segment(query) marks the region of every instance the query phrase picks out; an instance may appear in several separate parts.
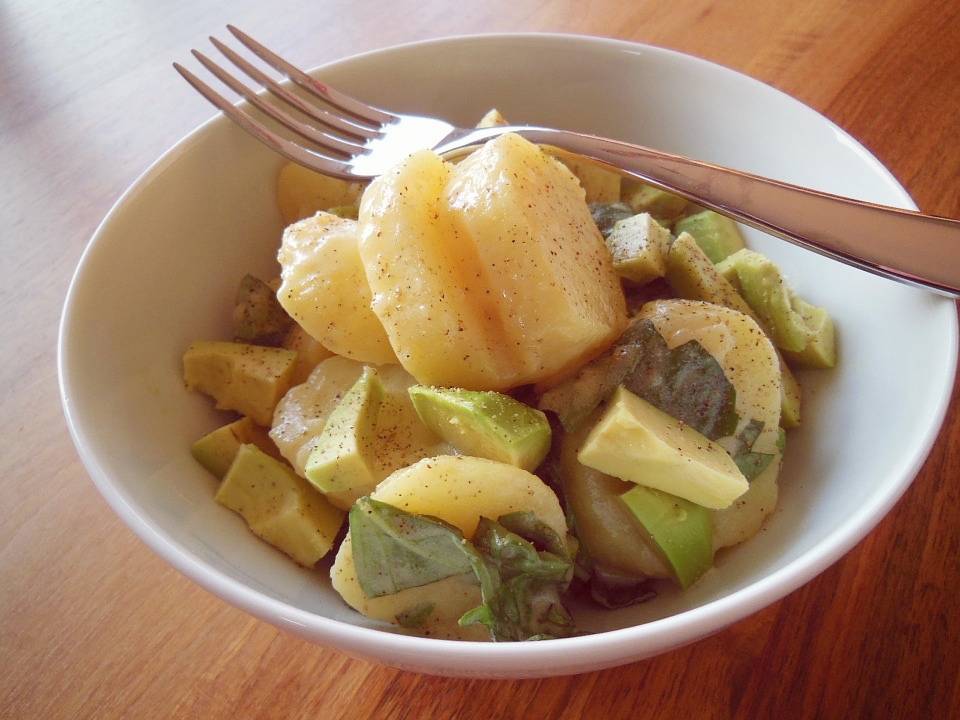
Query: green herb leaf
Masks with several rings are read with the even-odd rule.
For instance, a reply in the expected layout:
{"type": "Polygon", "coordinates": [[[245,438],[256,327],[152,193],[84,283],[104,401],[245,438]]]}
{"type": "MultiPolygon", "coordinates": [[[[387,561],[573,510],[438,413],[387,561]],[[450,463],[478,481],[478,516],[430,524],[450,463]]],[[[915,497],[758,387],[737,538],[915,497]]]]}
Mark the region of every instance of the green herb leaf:
{"type": "Polygon", "coordinates": [[[637,323],[638,331],[634,342],[638,349],[636,365],[622,383],[629,390],[673,417],[685,423],[712,440],[732,435],[738,425],[738,416],[735,408],[736,390],[715,358],[699,342],[691,341],[671,349],[660,335],[651,321],[645,319],[637,323]]]}
{"type": "Polygon", "coordinates": [[[628,202],[615,202],[613,203],[591,203],[589,206],[594,222],[604,238],[608,237],[617,223],[632,216],[636,213],[628,202]]]}
{"type": "Polygon", "coordinates": [[[348,516],[357,576],[364,593],[369,597],[379,597],[395,593],[408,588],[421,586],[453,576],[472,573],[473,565],[464,552],[464,546],[468,544],[459,530],[437,518],[416,515],[379,501],[364,496],[351,509],[348,516]]]}
{"type": "MultiPolygon", "coordinates": [[[[513,513],[500,518],[507,526],[482,517],[471,544],[459,530],[438,518],[414,514],[365,496],[356,502],[349,515],[354,561],[359,582],[367,597],[380,597],[454,576],[465,575],[480,582],[483,604],[464,615],[460,622],[464,626],[479,623],[487,625],[494,640],[527,640],[570,635],[574,629],[573,620],[560,602],[573,576],[573,562],[562,539],[531,513],[513,513]]],[[[405,627],[417,627],[433,611],[433,605],[429,603],[405,610],[396,620],[405,627]]]]}
{"type": "Polygon", "coordinates": [[[764,427],[764,423],[755,419],[751,419],[735,439],[734,448],[731,454],[734,462],[749,482],[755,479],[764,472],[774,458],[774,454],[753,452],[752,448],[764,427]]]}
{"type": "Polygon", "coordinates": [[[545,392],[538,405],[540,409],[555,412],[565,430],[574,431],[620,384],[673,417],[684,422],[712,440],[730,436],[737,430],[738,418],[735,406],[736,391],[715,359],[699,342],[691,341],[671,350],[650,319],[642,319],[631,324],[610,350],[586,365],[577,375],[545,392]]]}
{"type": "Polygon", "coordinates": [[[462,616],[460,624],[466,626],[479,623],[487,625],[494,640],[529,640],[568,636],[575,631],[573,619],[561,603],[561,597],[568,587],[573,576],[573,561],[566,553],[563,541],[545,526],[526,514],[504,516],[508,525],[520,531],[532,530],[535,541],[561,552],[556,554],[547,550],[538,550],[534,543],[509,530],[501,524],[485,518],[481,519],[473,539],[474,552],[469,554],[481,586],[483,604],[462,616]]]}

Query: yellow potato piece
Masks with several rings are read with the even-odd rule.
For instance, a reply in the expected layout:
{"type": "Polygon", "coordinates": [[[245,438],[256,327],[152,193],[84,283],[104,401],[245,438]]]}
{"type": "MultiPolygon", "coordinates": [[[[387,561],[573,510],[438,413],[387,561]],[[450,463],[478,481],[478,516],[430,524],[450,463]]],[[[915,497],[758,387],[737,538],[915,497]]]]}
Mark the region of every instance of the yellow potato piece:
{"type": "Polygon", "coordinates": [[[372,293],[372,308],[383,324],[400,363],[423,384],[502,390],[528,383],[549,383],[571,371],[607,347],[626,325],[625,301],[607,249],[593,221],[581,187],[568,168],[519,136],[507,134],[491,142],[454,167],[427,150],[417,153],[372,183],[360,205],[360,252],[372,293]]]}
{"type": "Polygon", "coordinates": [[[339,207],[356,205],[359,201],[364,185],[356,182],[351,182],[319,173],[291,161],[282,166],[277,178],[277,196],[278,206],[285,223],[289,224],[312,215],[319,211],[339,207]]]}
{"type": "Polygon", "coordinates": [[[370,496],[375,499],[413,513],[438,517],[459,528],[467,538],[472,537],[481,516],[496,520],[506,514],[522,511],[531,511],[563,538],[566,534],[566,521],[555,493],[534,474],[510,464],[470,456],[445,455],[424,459],[394,473],[383,481],[370,496]]]}
{"type": "Polygon", "coordinates": [[[288,227],[284,232],[278,258],[282,268],[282,282],[277,294],[279,302],[307,333],[332,352],[356,360],[375,364],[396,363],[396,358],[382,324],[370,308],[371,295],[358,249],[359,229],[356,221],[342,218],[322,211],[288,227]]]}

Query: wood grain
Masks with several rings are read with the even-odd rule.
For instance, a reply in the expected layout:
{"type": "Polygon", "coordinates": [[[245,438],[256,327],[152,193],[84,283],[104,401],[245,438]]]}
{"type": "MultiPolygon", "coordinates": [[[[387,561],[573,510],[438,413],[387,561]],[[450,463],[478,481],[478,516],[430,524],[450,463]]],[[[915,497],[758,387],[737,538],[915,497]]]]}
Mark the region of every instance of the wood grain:
{"type": "Polygon", "coordinates": [[[465,0],[285,2],[190,0],[151,3],[9,0],[0,9],[0,294],[3,307],[0,353],[0,414],[5,420],[0,457],[0,718],[233,718],[248,717],[491,718],[663,717],[676,718],[960,718],[960,496],[960,422],[957,386],[940,436],[913,486],[873,533],[832,568],[785,599],[710,639],[644,662],[582,676],[510,682],[446,679],[401,672],[311,645],[226,606],[167,566],[128,531],[101,500],[76,456],[62,417],[56,379],[56,335],[64,293],[87,240],[121,192],[168,147],[211,115],[169,67],[229,22],[257,30],[257,36],[301,64],[312,65],[382,46],[452,34],[528,30],[605,35],[678,49],[740,70],[783,90],[831,118],[876,153],[926,211],[960,217],[960,3],[944,0],[764,0],[661,2],[650,0],[465,0]]]}

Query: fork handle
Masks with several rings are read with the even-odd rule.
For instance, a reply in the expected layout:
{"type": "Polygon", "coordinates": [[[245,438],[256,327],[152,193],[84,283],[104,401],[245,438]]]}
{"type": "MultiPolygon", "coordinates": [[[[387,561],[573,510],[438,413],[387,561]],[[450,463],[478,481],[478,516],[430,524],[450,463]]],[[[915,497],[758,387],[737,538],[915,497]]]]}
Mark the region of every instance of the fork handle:
{"type": "Polygon", "coordinates": [[[612,169],[674,193],[778,237],[861,269],[955,298],[960,296],[960,221],[841,197],[631,144],[573,132],[529,127],[508,128],[533,142],[551,145],[594,159],[612,169]]]}

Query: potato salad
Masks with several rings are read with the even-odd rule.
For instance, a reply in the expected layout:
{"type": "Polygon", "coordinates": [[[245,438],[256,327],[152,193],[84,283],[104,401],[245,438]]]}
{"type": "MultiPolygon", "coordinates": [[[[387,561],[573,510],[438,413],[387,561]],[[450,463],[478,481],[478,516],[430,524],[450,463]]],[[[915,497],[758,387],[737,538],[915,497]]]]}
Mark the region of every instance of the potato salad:
{"type": "Polygon", "coordinates": [[[830,369],[837,361],[830,313],[798,297],[773,261],[746,246],[737,225],[723,216],[579,158],[507,132],[455,164],[428,150],[417,151],[366,186],[325,177],[291,164],[281,169],[276,190],[286,226],[278,247],[279,278],[240,277],[230,337],[199,339],[184,351],[185,386],[208,396],[225,415],[223,425],[194,443],[191,453],[217,480],[214,500],[238,514],[254,533],[297,564],[326,575],[348,606],[369,618],[428,637],[496,641],[542,640],[578,634],[571,600],[613,608],[654,600],[664,587],[688,588],[713,569],[717,554],[752,537],[777,505],[778,476],[789,431],[801,423],[801,395],[796,368],[830,369]]]}

